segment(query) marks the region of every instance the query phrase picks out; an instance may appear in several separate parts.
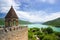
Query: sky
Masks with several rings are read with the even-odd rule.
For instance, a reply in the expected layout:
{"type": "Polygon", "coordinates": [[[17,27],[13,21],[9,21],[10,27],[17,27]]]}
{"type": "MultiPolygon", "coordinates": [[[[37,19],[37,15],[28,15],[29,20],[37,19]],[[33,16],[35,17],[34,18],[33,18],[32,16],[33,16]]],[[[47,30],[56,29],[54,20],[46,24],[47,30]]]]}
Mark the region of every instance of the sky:
{"type": "Polygon", "coordinates": [[[9,10],[10,10],[11,6],[13,6],[14,9],[20,20],[21,19],[21,20],[30,21],[30,22],[46,22],[46,21],[52,20],[60,17],[60,0],[0,0],[0,17],[3,15],[3,16],[7,16],[5,15],[6,14],[8,13],[9,10]],[[4,14],[4,15],[3,14],[4,14]]]}

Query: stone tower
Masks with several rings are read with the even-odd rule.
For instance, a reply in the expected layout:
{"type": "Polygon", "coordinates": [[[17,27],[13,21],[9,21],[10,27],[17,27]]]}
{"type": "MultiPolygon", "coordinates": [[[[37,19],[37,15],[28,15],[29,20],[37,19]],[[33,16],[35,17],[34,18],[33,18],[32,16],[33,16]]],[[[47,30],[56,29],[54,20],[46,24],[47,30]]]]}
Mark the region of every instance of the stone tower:
{"type": "Polygon", "coordinates": [[[17,16],[15,11],[14,10],[12,6],[11,7],[11,8],[7,14],[5,18],[5,27],[7,27],[18,26],[18,16],[17,16]]]}

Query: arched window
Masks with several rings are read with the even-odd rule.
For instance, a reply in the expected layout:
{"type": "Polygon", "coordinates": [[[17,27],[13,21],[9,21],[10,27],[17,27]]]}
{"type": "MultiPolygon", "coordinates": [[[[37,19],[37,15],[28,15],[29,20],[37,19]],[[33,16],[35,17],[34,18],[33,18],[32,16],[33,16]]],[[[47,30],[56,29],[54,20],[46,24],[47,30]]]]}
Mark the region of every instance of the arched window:
{"type": "Polygon", "coordinates": [[[16,25],[16,21],[13,22],[14,26],[16,25]]]}
{"type": "Polygon", "coordinates": [[[10,25],[8,26],[12,26],[12,21],[9,20],[8,24],[10,25]]]}

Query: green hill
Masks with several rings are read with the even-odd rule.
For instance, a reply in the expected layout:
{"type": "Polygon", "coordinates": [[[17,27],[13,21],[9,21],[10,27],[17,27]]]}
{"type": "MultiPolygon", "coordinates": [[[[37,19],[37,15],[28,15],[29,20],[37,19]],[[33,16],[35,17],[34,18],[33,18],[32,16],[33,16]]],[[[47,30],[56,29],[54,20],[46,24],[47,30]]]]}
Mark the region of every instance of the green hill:
{"type": "Polygon", "coordinates": [[[52,20],[44,23],[42,24],[50,25],[58,27],[60,27],[60,18],[59,18],[52,20]]]}
{"type": "Polygon", "coordinates": [[[19,24],[31,24],[31,22],[22,20],[19,20],[19,24]]]}
{"type": "MultiPolygon", "coordinates": [[[[31,22],[25,21],[23,20],[19,20],[19,24],[31,24],[31,22]]],[[[0,18],[0,25],[4,25],[6,23],[3,21],[6,21],[2,18],[0,18]]]]}
{"type": "Polygon", "coordinates": [[[0,18],[0,25],[4,25],[4,19],[2,18],[0,18]]]}

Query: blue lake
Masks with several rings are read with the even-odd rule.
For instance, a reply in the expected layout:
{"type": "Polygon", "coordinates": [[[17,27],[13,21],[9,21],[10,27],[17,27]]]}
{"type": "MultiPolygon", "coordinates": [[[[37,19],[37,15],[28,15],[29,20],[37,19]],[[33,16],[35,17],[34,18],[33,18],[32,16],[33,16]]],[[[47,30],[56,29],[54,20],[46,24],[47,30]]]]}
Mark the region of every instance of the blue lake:
{"type": "Polygon", "coordinates": [[[59,32],[60,32],[60,28],[58,27],[54,27],[46,25],[38,24],[26,24],[23,26],[28,26],[28,28],[38,27],[39,28],[44,28],[51,27],[54,31],[59,32]]]}

